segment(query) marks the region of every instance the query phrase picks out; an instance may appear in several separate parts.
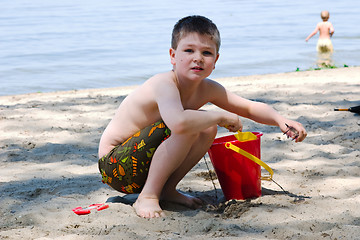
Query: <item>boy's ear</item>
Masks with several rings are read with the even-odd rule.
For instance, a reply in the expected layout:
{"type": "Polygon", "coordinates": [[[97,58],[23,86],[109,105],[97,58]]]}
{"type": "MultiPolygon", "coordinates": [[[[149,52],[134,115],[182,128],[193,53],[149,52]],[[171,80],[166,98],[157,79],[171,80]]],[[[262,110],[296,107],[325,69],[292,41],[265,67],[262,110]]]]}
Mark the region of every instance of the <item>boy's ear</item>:
{"type": "Polygon", "coordinates": [[[215,60],[213,69],[215,69],[215,65],[219,58],[220,54],[218,52],[215,60]]]}
{"type": "Polygon", "coordinates": [[[177,51],[172,48],[170,48],[169,51],[171,62],[172,65],[175,65],[176,64],[175,59],[175,52],[177,51]]]}

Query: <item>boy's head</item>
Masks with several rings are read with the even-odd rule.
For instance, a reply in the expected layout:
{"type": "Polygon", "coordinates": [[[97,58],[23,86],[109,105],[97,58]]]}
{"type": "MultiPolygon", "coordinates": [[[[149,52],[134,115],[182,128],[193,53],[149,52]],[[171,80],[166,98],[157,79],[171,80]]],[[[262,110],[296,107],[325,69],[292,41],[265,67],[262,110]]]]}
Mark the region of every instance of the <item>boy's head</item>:
{"type": "Polygon", "coordinates": [[[209,35],[216,45],[217,51],[218,53],[219,51],[221,41],[220,38],[220,34],[216,26],[211,20],[207,18],[202,16],[195,15],[191,16],[185,17],[179,20],[175,25],[173,29],[172,36],[171,47],[176,50],[180,40],[188,34],[191,33],[197,33],[203,35],[209,35]]]}
{"type": "Polygon", "coordinates": [[[321,17],[323,21],[327,21],[329,18],[329,12],[327,11],[322,11],[321,13],[321,17]]]}

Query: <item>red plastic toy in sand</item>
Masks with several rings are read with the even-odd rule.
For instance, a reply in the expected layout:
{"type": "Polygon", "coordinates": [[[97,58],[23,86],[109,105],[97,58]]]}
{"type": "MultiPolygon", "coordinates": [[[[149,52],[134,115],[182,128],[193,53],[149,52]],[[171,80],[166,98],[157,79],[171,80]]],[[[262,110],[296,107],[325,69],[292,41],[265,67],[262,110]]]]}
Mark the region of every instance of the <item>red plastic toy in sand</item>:
{"type": "Polygon", "coordinates": [[[91,211],[92,210],[97,209],[97,211],[100,211],[108,208],[110,206],[107,204],[92,204],[87,207],[83,208],[84,207],[79,207],[72,209],[73,212],[78,215],[86,215],[90,213],[91,211]]]}

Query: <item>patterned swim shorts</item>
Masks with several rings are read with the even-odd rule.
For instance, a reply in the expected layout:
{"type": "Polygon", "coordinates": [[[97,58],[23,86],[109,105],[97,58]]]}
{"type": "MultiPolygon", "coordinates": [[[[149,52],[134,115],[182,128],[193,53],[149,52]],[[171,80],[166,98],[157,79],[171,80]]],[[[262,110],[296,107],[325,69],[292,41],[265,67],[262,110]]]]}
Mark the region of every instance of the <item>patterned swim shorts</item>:
{"type": "Polygon", "coordinates": [[[159,121],[137,132],[123,143],[115,147],[107,154],[99,160],[99,169],[102,176],[102,182],[107,184],[116,190],[125,193],[140,193],[144,185],[147,178],[148,172],[153,155],[158,146],[170,136],[171,132],[170,130],[163,121],[159,121]]]}

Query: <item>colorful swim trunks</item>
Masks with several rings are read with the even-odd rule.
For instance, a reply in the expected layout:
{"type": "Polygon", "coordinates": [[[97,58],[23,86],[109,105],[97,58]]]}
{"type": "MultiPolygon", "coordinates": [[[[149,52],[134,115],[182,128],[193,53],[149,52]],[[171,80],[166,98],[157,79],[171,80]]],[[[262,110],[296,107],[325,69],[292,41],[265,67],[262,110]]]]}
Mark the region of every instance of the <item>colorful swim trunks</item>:
{"type": "Polygon", "coordinates": [[[170,130],[163,121],[159,121],[137,132],[123,143],[115,147],[106,155],[99,160],[99,169],[102,176],[102,182],[107,184],[116,190],[125,193],[140,193],[144,185],[147,178],[148,172],[153,155],[158,146],[170,136],[171,132],[170,130]]]}

